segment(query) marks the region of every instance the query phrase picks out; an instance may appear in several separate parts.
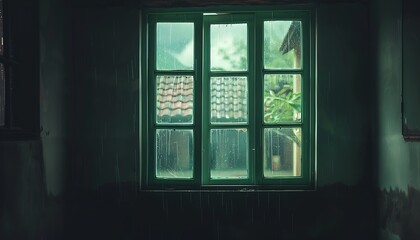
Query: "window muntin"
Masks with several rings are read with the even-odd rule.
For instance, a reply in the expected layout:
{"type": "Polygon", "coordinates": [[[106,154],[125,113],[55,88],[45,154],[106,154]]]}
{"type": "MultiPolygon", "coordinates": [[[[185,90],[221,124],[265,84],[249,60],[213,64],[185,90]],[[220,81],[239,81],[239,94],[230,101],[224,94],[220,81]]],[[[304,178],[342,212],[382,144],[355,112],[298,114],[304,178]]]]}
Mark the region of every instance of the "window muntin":
{"type": "MultiPolygon", "coordinates": [[[[310,60],[310,38],[309,11],[284,12],[266,13],[234,14],[213,15],[193,14],[177,15],[153,13],[149,15],[148,22],[149,83],[154,87],[154,91],[146,99],[154,99],[155,106],[149,102],[148,107],[155,112],[159,101],[156,80],[158,76],[186,76],[190,74],[192,78],[194,111],[191,115],[194,120],[190,122],[175,121],[158,122],[159,114],[153,114],[155,118],[150,118],[150,110],[147,119],[155,119],[144,125],[144,130],[156,132],[162,129],[176,131],[185,130],[189,132],[193,140],[187,149],[193,149],[188,155],[189,168],[192,173],[186,177],[160,177],[156,176],[157,164],[147,159],[144,163],[148,173],[146,179],[146,187],[179,186],[189,189],[201,188],[214,185],[219,186],[243,185],[278,189],[287,186],[310,186],[313,182],[313,147],[312,140],[314,136],[312,90],[310,60]],[[158,69],[154,63],[160,61],[156,57],[156,26],[162,23],[168,24],[172,22],[181,24],[192,23],[194,27],[194,43],[198,43],[193,50],[195,64],[192,69],[175,68],[171,69],[158,69]],[[269,35],[275,34],[277,39],[283,40],[276,49],[268,45],[269,35]],[[273,118],[274,112],[283,111],[280,118],[273,118]],[[281,60],[271,61],[276,53],[281,60]],[[278,30],[275,26],[282,26],[282,31],[278,30]],[[231,47],[225,47],[220,41],[231,47]],[[242,30],[231,30],[237,27],[242,30]]],[[[157,147],[149,144],[148,151],[144,156],[156,155],[157,147]]],[[[155,133],[153,138],[143,138],[155,144],[157,140],[155,133]]]]}

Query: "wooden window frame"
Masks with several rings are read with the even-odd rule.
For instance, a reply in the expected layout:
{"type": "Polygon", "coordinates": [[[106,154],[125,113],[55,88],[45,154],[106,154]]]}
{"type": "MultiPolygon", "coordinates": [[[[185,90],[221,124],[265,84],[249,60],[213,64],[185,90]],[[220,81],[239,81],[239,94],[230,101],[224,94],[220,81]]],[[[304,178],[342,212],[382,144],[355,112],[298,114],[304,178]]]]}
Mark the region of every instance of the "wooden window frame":
{"type": "Polygon", "coordinates": [[[268,191],[291,190],[314,190],[316,185],[316,158],[315,143],[316,135],[315,118],[316,114],[315,49],[314,15],[312,7],[285,7],[274,6],[270,7],[245,7],[166,9],[148,9],[142,16],[141,55],[142,63],[141,80],[140,152],[140,158],[142,169],[141,185],[143,190],[160,191],[215,191],[268,191]],[[209,154],[209,129],[212,128],[209,122],[209,104],[203,104],[209,101],[209,77],[221,75],[210,71],[209,23],[226,23],[228,18],[230,23],[243,22],[248,22],[248,70],[243,72],[224,72],[222,74],[247,76],[249,93],[248,104],[249,118],[247,124],[219,125],[215,128],[223,128],[244,127],[249,130],[249,175],[248,179],[220,180],[210,179],[209,154]],[[190,75],[194,77],[194,115],[194,123],[187,126],[180,126],[166,125],[156,126],[154,117],[155,113],[155,77],[160,74],[183,75],[190,75]],[[165,128],[194,129],[194,150],[193,179],[160,179],[155,177],[155,160],[154,156],[155,146],[155,131],[159,128],[165,128]],[[302,171],[299,177],[263,178],[263,129],[271,127],[294,127],[301,127],[303,133],[302,142],[302,171]],[[302,74],[302,123],[272,124],[263,123],[263,82],[255,79],[264,79],[264,74],[302,74]],[[280,70],[264,69],[263,62],[263,25],[265,20],[298,20],[302,22],[302,57],[302,68],[297,70],[280,70]],[[194,69],[190,71],[161,71],[156,69],[155,42],[156,22],[194,22],[194,69]],[[227,12],[235,14],[223,15],[205,15],[205,13],[227,12]]]}

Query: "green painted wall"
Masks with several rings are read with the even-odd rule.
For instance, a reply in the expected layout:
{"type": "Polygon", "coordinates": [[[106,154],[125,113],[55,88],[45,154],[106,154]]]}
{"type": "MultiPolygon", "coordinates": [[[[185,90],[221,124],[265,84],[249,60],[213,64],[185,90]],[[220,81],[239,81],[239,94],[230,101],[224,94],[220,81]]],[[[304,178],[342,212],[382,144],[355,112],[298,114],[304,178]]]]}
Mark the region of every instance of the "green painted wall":
{"type": "MultiPolygon", "coordinates": [[[[402,23],[405,18],[402,9],[402,0],[396,1],[373,1],[371,10],[372,24],[371,28],[372,46],[373,76],[376,81],[376,99],[375,118],[374,132],[377,144],[377,162],[378,186],[381,191],[379,198],[379,215],[381,239],[420,239],[420,232],[417,227],[420,223],[420,213],[419,209],[420,203],[419,195],[420,181],[420,143],[414,142],[405,142],[402,135],[401,95],[403,70],[402,60],[402,35],[408,32],[403,32],[402,23]]],[[[410,62],[409,66],[418,61],[416,56],[403,59],[410,62]]],[[[418,106],[415,95],[405,100],[418,106]]],[[[419,36],[418,27],[405,30],[419,36]]],[[[409,44],[419,44],[411,42],[403,47],[417,47],[409,44]]],[[[416,89],[418,95],[418,89],[412,85],[408,88],[416,89]]],[[[416,115],[418,110],[412,109],[416,115]]]]}

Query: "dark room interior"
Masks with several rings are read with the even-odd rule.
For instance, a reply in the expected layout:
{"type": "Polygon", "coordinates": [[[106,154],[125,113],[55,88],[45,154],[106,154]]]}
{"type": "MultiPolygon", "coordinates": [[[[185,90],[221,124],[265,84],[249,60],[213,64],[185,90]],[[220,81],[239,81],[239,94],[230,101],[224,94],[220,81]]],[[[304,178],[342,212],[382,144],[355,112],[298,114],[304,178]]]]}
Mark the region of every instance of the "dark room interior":
{"type": "MultiPolygon", "coordinates": [[[[420,63],[413,59],[420,56],[420,4],[412,0],[126,0],[1,0],[2,32],[0,101],[0,239],[193,239],[364,240],[420,240],[420,112],[420,63]],[[150,93],[143,87],[147,80],[147,48],[153,46],[144,44],[148,11],[194,10],[213,12],[236,8],[248,11],[294,9],[306,9],[311,13],[310,22],[312,27],[309,64],[313,73],[311,101],[315,109],[313,113],[314,131],[308,141],[313,150],[301,150],[311,156],[307,187],[279,187],[272,190],[229,187],[171,189],[171,183],[157,184],[157,190],[148,188],[145,166],[149,148],[156,148],[147,132],[148,106],[143,96],[150,93]]],[[[251,40],[261,41],[258,26],[251,40]]],[[[204,136],[197,144],[205,146],[206,140],[204,136]]],[[[296,174],[304,176],[305,161],[301,171],[296,174]]],[[[269,167],[281,168],[272,162],[269,167]]],[[[197,52],[202,52],[198,41],[197,52]]]]}

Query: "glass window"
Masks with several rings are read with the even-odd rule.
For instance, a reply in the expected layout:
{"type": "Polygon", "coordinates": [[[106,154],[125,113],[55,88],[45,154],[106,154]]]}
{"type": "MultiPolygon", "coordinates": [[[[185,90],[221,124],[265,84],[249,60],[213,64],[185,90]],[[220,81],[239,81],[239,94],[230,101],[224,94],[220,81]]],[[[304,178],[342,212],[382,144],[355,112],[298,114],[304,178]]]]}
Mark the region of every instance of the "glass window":
{"type": "Polygon", "coordinates": [[[264,177],[271,178],[286,176],[301,176],[301,128],[266,128],[264,131],[264,177]]]}
{"type": "Polygon", "coordinates": [[[264,77],[264,122],[267,123],[301,122],[301,115],[302,111],[301,100],[301,75],[281,74],[266,74],[264,77]]]}
{"type": "Polygon", "coordinates": [[[210,77],[210,91],[211,123],[215,124],[220,123],[246,123],[248,119],[248,87],[247,85],[248,81],[247,77],[210,77]]]}
{"type": "Polygon", "coordinates": [[[247,57],[247,24],[242,23],[238,24],[211,24],[210,29],[210,40],[211,70],[214,71],[246,71],[248,66],[247,57]]]}
{"type": "Polygon", "coordinates": [[[162,129],[158,129],[156,132],[156,178],[192,178],[193,174],[193,130],[162,129]]]}
{"type": "Polygon", "coordinates": [[[302,60],[301,55],[302,51],[301,38],[301,34],[302,30],[300,21],[264,21],[264,67],[267,69],[300,69],[302,60]]]}
{"type": "Polygon", "coordinates": [[[178,22],[172,23],[159,22],[157,25],[157,33],[156,38],[157,42],[156,51],[157,59],[156,57],[157,70],[192,70],[194,63],[193,61],[194,57],[193,53],[194,45],[194,38],[193,23],[184,23],[178,22]]]}
{"type": "Polygon", "coordinates": [[[248,150],[249,146],[247,129],[212,129],[210,133],[210,151],[211,173],[211,178],[214,179],[248,178],[248,150]]]}
{"type": "Polygon", "coordinates": [[[158,189],[169,186],[174,189],[180,189],[235,188],[239,189],[243,186],[264,189],[300,188],[313,186],[314,178],[313,166],[314,118],[314,99],[310,59],[312,52],[309,39],[311,28],[309,11],[262,11],[257,13],[241,12],[207,14],[193,11],[189,14],[150,12],[147,32],[151,45],[142,45],[148,54],[147,59],[156,59],[155,63],[146,61],[143,69],[148,69],[147,81],[142,81],[143,86],[150,91],[143,92],[142,101],[146,101],[142,129],[142,146],[147,188],[158,189]]]}
{"type": "Polygon", "coordinates": [[[173,124],[177,123],[184,124],[192,124],[193,120],[194,86],[193,76],[157,76],[156,81],[156,122],[159,124],[173,124]]]}

